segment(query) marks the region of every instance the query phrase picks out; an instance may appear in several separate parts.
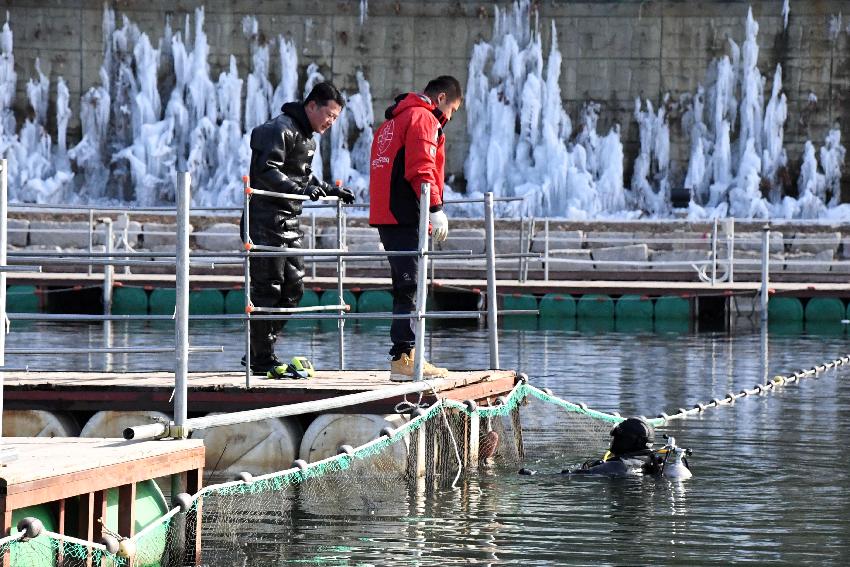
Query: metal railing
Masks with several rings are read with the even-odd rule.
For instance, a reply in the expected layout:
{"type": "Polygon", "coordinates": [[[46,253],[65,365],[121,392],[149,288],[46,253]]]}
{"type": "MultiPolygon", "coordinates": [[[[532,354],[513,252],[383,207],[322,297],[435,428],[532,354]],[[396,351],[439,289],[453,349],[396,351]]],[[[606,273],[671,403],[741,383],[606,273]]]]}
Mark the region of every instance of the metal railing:
{"type": "MultiPolygon", "coordinates": [[[[70,252],[13,252],[9,255],[21,265],[6,266],[7,235],[6,164],[2,161],[2,209],[0,213],[1,242],[0,279],[6,271],[33,271],[41,268],[25,264],[44,260],[59,265],[103,266],[103,314],[12,314],[15,320],[54,321],[101,321],[104,325],[104,344],[98,347],[41,350],[37,347],[5,350],[5,334],[0,332],[0,379],[4,354],[38,355],[43,354],[136,354],[174,352],[175,395],[173,427],[178,431],[186,431],[188,356],[198,352],[224,351],[220,346],[189,346],[189,320],[239,320],[244,322],[246,339],[246,387],[251,386],[250,355],[250,326],[252,320],[298,319],[336,320],[338,325],[339,367],[344,369],[345,321],[352,319],[413,319],[417,328],[414,370],[416,381],[421,381],[424,361],[425,319],[479,318],[486,314],[490,347],[490,365],[494,370],[500,367],[498,350],[495,234],[492,193],[480,200],[485,206],[487,244],[485,254],[475,255],[469,250],[444,251],[429,249],[428,215],[430,187],[421,187],[421,216],[418,234],[419,244],[416,250],[392,252],[381,251],[351,252],[347,250],[344,204],[334,197],[324,199],[333,202],[317,205],[335,207],[337,249],[294,249],[255,245],[250,240],[250,200],[252,196],[304,200],[303,196],[254,190],[245,179],[243,251],[228,253],[190,252],[190,177],[188,173],[178,173],[176,181],[176,243],[174,253],[149,252],[143,255],[157,260],[134,260],[138,253],[129,246],[126,236],[129,220],[124,224],[123,249],[116,249],[112,220],[107,218],[99,220],[98,229],[103,233],[104,251],[70,252]],[[337,265],[337,293],[341,303],[330,306],[275,308],[254,306],[251,301],[250,259],[276,256],[298,256],[311,259],[315,262],[332,261],[337,265]],[[419,258],[420,266],[418,275],[415,311],[411,314],[375,313],[351,313],[343,301],[346,263],[400,255],[413,255],[419,258]],[[426,307],[428,262],[433,258],[485,259],[488,267],[487,310],[428,313],[426,307]],[[111,311],[115,266],[153,265],[175,265],[175,310],[173,315],[113,315],[111,311]],[[245,314],[189,315],[189,276],[191,268],[199,266],[213,268],[223,260],[243,264],[246,310],[245,314]],[[175,347],[112,347],[110,330],[113,321],[173,320],[175,325],[175,347]]],[[[5,318],[5,281],[0,280],[3,293],[0,297],[0,317],[5,318]]],[[[536,310],[512,310],[514,314],[536,314],[536,310]]],[[[91,218],[90,227],[94,227],[94,208],[86,208],[91,218]]],[[[0,405],[2,401],[2,380],[0,380],[0,405]]],[[[91,245],[94,232],[90,232],[89,239],[91,245]]]]}

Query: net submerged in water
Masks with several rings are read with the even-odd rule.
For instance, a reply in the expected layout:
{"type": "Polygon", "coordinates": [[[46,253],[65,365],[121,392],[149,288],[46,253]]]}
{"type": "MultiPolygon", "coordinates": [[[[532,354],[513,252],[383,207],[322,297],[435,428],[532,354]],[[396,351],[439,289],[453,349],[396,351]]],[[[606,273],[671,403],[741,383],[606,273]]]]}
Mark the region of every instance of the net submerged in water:
{"type": "Polygon", "coordinates": [[[515,470],[528,463],[560,462],[566,467],[602,453],[607,446],[610,427],[622,419],[561,400],[522,382],[495,406],[473,406],[446,399],[408,415],[403,425],[362,446],[345,450],[330,458],[262,476],[243,475],[241,480],[211,485],[189,499],[137,535],[119,542],[122,550],[73,541],[48,531],[26,542],[9,537],[0,547],[1,552],[11,551],[13,567],[98,565],[169,566],[196,565],[254,565],[293,562],[333,562],[343,550],[319,546],[303,539],[304,524],[334,524],[344,535],[349,528],[355,541],[364,522],[396,519],[421,492],[432,493],[454,488],[464,476],[475,475],[478,468],[515,470]],[[203,545],[200,558],[195,556],[198,528],[203,545]],[[398,443],[405,443],[404,451],[392,450],[398,443]],[[477,433],[477,450],[470,440],[477,433]],[[534,414],[533,420],[522,417],[534,414]]]}

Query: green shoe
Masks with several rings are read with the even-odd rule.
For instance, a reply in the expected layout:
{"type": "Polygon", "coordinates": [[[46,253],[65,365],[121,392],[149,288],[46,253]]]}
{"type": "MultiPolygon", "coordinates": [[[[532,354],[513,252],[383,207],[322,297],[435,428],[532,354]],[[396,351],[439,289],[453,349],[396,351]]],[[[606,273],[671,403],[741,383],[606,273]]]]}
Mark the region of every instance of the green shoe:
{"type": "Polygon", "coordinates": [[[271,379],[306,379],[314,376],[315,372],[312,363],[305,357],[296,356],[292,358],[288,365],[278,365],[273,367],[266,373],[266,378],[271,379]]]}

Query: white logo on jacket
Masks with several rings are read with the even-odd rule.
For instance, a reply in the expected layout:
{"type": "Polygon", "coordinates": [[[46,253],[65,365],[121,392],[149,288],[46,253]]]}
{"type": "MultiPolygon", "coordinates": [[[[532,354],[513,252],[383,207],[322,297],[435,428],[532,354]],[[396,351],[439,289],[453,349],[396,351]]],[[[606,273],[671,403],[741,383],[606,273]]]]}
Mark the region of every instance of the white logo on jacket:
{"type": "Polygon", "coordinates": [[[394,131],[394,120],[390,120],[381,127],[377,140],[378,144],[377,148],[379,154],[383,154],[388,148],[393,139],[394,131]]]}

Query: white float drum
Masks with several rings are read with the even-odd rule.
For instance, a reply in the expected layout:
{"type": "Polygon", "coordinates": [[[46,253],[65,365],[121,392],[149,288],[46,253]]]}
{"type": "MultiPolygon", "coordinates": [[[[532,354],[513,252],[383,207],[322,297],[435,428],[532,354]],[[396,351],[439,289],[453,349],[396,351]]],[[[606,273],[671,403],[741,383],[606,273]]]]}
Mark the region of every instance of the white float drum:
{"type": "Polygon", "coordinates": [[[80,427],[70,415],[39,410],[4,410],[2,418],[3,432],[4,437],[77,437],[80,432],[80,427]]]}
{"type": "Polygon", "coordinates": [[[211,428],[193,432],[192,439],[203,439],[205,447],[206,461],[206,472],[211,475],[210,481],[223,479],[230,480],[242,472],[248,472],[255,476],[288,469],[296,458],[303,431],[298,421],[292,418],[272,418],[259,421],[211,428]]]}
{"type": "MultiPolygon", "coordinates": [[[[307,429],[301,441],[299,458],[309,463],[321,460],[339,453],[340,446],[347,445],[355,448],[379,437],[384,427],[397,428],[406,423],[406,418],[399,415],[351,414],[331,414],[319,415],[307,429]]],[[[405,472],[409,450],[409,437],[404,440],[394,443],[383,450],[381,461],[382,466],[390,466],[400,472],[405,472]]]]}
{"type": "Polygon", "coordinates": [[[83,427],[79,437],[92,438],[123,438],[123,430],[129,427],[154,423],[159,420],[170,421],[170,417],[164,413],[156,411],[144,410],[140,411],[101,411],[94,414],[83,427]]]}

